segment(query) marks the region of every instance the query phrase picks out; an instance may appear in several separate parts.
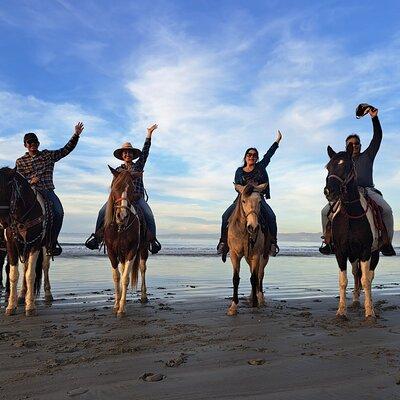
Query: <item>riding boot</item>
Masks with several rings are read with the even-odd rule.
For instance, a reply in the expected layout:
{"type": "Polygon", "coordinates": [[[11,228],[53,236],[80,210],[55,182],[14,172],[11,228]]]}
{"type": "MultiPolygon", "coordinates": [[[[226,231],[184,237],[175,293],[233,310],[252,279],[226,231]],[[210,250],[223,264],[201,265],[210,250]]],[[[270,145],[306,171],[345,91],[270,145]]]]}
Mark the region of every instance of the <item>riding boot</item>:
{"type": "Polygon", "coordinates": [[[56,241],[52,243],[50,248],[47,248],[46,255],[52,257],[61,255],[62,251],[62,247],[60,245],[58,241],[56,241]]]}
{"type": "Polygon", "coordinates": [[[391,243],[390,243],[388,244],[387,244],[380,249],[382,254],[385,256],[395,256],[396,254],[396,253],[391,243]]]}
{"type": "Polygon", "coordinates": [[[100,245],[103,241],[104,237],[104,229],[99,229],[94,233],[92,233],[86,241],[85,244],[86,247],[91,250],[99,249],[100,247],[100,245]]]}
{"type": "Polygon", "coordinates": [[[324,236],[322,236],[323,242],[319,249],[319,252],[324,255],[330,255],[335,253],[333,243],[327,242],[327,241],[324,236]]]}
{"type": "Polygon", "coordinates": [[[149,247],[150,251],[152,254],[156,254],[160,251],[162,247],[159,241],[154,237],[150,242],[149,247]]]}
{"type": "Polygon", "coordinates": [[[277,239],[276,237],[271,239],[271,245],[269,253],[270,256],[274,257],[279,253],[280,249],[278,245],[277,244],[277,239]]]}
{"type": "Polygon", "coordinates": [[[226,262],[227,254],[229,251],[229,249],[227,243],[227,231],[225,231],[223,235],[221,237],[217,246],[217,254],[222,256],[221,257],[223,262],[226,262]]]}

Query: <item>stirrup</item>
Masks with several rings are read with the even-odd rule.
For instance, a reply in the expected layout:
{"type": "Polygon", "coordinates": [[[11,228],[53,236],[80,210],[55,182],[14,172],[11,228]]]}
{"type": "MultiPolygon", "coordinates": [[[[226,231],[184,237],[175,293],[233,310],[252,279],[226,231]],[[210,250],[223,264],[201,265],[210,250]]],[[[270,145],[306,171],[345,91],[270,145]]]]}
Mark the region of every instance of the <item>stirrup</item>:
{"type": "Polygon", "coordinates": [[[389,243],[381,248],[380,250],[382,254],[382,255],[387,256],[395,256],[396,254],[396,253],[392,245],[392,244],[389,243]]]}
{"type": "Polygon", "coordinates": [[[334,249],[333,244],[329,243],[323,243],[319,248],[319,252],[324,255],[330,255],[335,253],[334,249]]]}
{"type": "Polygon", "coordinates": [[[99,244],[96,236],[93,232],[87,240],[86,239],[85,245],[88,249],[93,250],[99,249],[99,244]]]}
{"type": "Polygon", "coordinates": [[[162,247],[158,240],[155,238],[150,244],[150,251],[152,254],[156,254],[160,251],[162,247]]]}

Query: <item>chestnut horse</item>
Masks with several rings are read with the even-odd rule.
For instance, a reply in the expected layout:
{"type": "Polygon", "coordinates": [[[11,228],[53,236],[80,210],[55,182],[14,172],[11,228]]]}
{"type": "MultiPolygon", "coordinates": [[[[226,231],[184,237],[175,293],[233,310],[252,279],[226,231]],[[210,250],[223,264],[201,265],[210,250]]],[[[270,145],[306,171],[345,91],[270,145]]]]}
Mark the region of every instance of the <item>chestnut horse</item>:
{"type": "Polygon", "coordinates": [[[346,151],[336,153],[329,145],[327,150],[330,160],[326,167],[328,171],[324,193],[328,201],[335,204],[331,225],[336,258],[339,268],[339,285],[340,297],[338,309],[336,315],[340,318],[346,319],[346,290],[348,281],[347,276],[347,259],[352,265],[352,270],[354,277],[353,306],[359,306],[359,298],[362,285],[365,297],[364,303],[366,319],[374,319],[375,315],[372,301],[371,286],[374,276],[374,272],[379,260],[379,246],[375,225],[374,227],[372,212],[364,197],[360,196],[354,164],[352,160],[353,145],[348,144],[346,151]]]}
{"type": "Polygon", "coordinates": [[[10,293],[6,310],[6,316],[15,314],[18,304],[25,303],[25,311],[27,316],[36,315],[35,295],[39,293],[43,268],[45,276],[45,298],[47,302],[52,300],[48,273],[50,264],[50,256],[46,255],[45,245],[47,241],[46,228],[48,224],[48,217],[51,213],[46,212],[46,205],[32,188],[24,177],[13,169],[7,168],[0,168],[0,224],[5,230],[6,244],[10,269],[9,277],[10,281],[10,293]],[[21,291],[18,300],[17,289],[19,275],[18,266],[20,260],[24,265],[24,271],[21,291]]]}
{"type": "Polygon", "coordinates": [[[236,207],[229,220],[228,231],[228,244],[230,251],[230,257],[233,268],[233,299],[227,313],[229,315],[236,315],[238,303],[238,288],[240,279],[239,275],[240,271],[240,261],[244,256],[250,267],[251,277],[250,279],[252,288],[250,299],[253,308],[264,304],[263,284],[264,270],[268,262],[269,258],[265,251],[265,247],[269,238],[265,236],[260,227],[259,221],[261,197],[260,193],[265,190],[267,184],[262,184],[255,186],[248,184],[244,186],[235,184],[235,188],[240,194],[236,203],[236,207]]]}
{"type": "Polygon", "coordinates": [[[107,205],[104,229],[104,240],[109,258],[111,263],[115,290],[114,312],[119,317],[126,315],[126,299],[129,277],[133,288],[137,286],[139,267],[141,272],[141,301],[146,303],[147,299],[145,277],[146,267],[146,263],[148,256],[148,245],[146,239],[146,228],[144,219],[140,217],[141,213],[138,206],[134,204],[137,199],[134,193],[132,174],[128,171],[123,171],[119,172],[113,168],[109,167],[114,177],[107,205]],[[120,265],[121,272],[117,267],[120,265]]]}

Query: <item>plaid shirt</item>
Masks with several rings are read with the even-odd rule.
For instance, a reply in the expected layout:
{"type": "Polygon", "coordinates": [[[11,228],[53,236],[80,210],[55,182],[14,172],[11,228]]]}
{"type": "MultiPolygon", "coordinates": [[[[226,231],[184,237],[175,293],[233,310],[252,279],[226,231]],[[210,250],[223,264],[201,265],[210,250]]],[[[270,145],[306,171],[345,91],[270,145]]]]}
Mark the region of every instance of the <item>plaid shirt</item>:
{"type": "Polygon", "coordinates": [[[39,181],[35,186],[40,189],[53,190],[55,187],[53,183],[53,178],[54,164],[62,158],[68,155],[76,146],[80,136],[74,134],[65,146],[57,150],[47,150],[39,151],[35,156],[31,156],[28,152],[23,156],[16,160],[16,167],[18,172],[20,173],[29,181],[34,177],[38,177],[39,181]]]}
{"type": "MultiPolygon", "coordinates": [[[[145,164],[147,160],[151,144],[151,138],[146,138],[144,145],[138,160],[130,165],[123,164],[117,168],[117,171],[127,170],[131,172],[142,172],[144,168],[145,164]]],[[[144,193],[145,191],[142,177],[133,177],[134,189],[134,193],[140,195],[140,197],[144,197],[144,193]]]]}

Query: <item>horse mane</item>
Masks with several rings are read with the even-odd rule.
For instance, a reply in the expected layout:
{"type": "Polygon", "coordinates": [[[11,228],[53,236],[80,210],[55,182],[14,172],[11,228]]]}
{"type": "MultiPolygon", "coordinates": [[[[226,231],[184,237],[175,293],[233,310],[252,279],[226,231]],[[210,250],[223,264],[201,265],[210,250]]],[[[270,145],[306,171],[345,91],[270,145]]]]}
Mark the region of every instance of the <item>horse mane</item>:
{"type": "Polygon", "coordinates": [[[132,177],[129,171],[122,170],[117,176],[113,178],[111,185],[111,192],[108,199],[106,208],[105,219],[105,227],[109,226],[113,222],[114,214],[114,200],[113,191],[123,192],[125,190],[126,186],[132,183],[132,177]]]}

